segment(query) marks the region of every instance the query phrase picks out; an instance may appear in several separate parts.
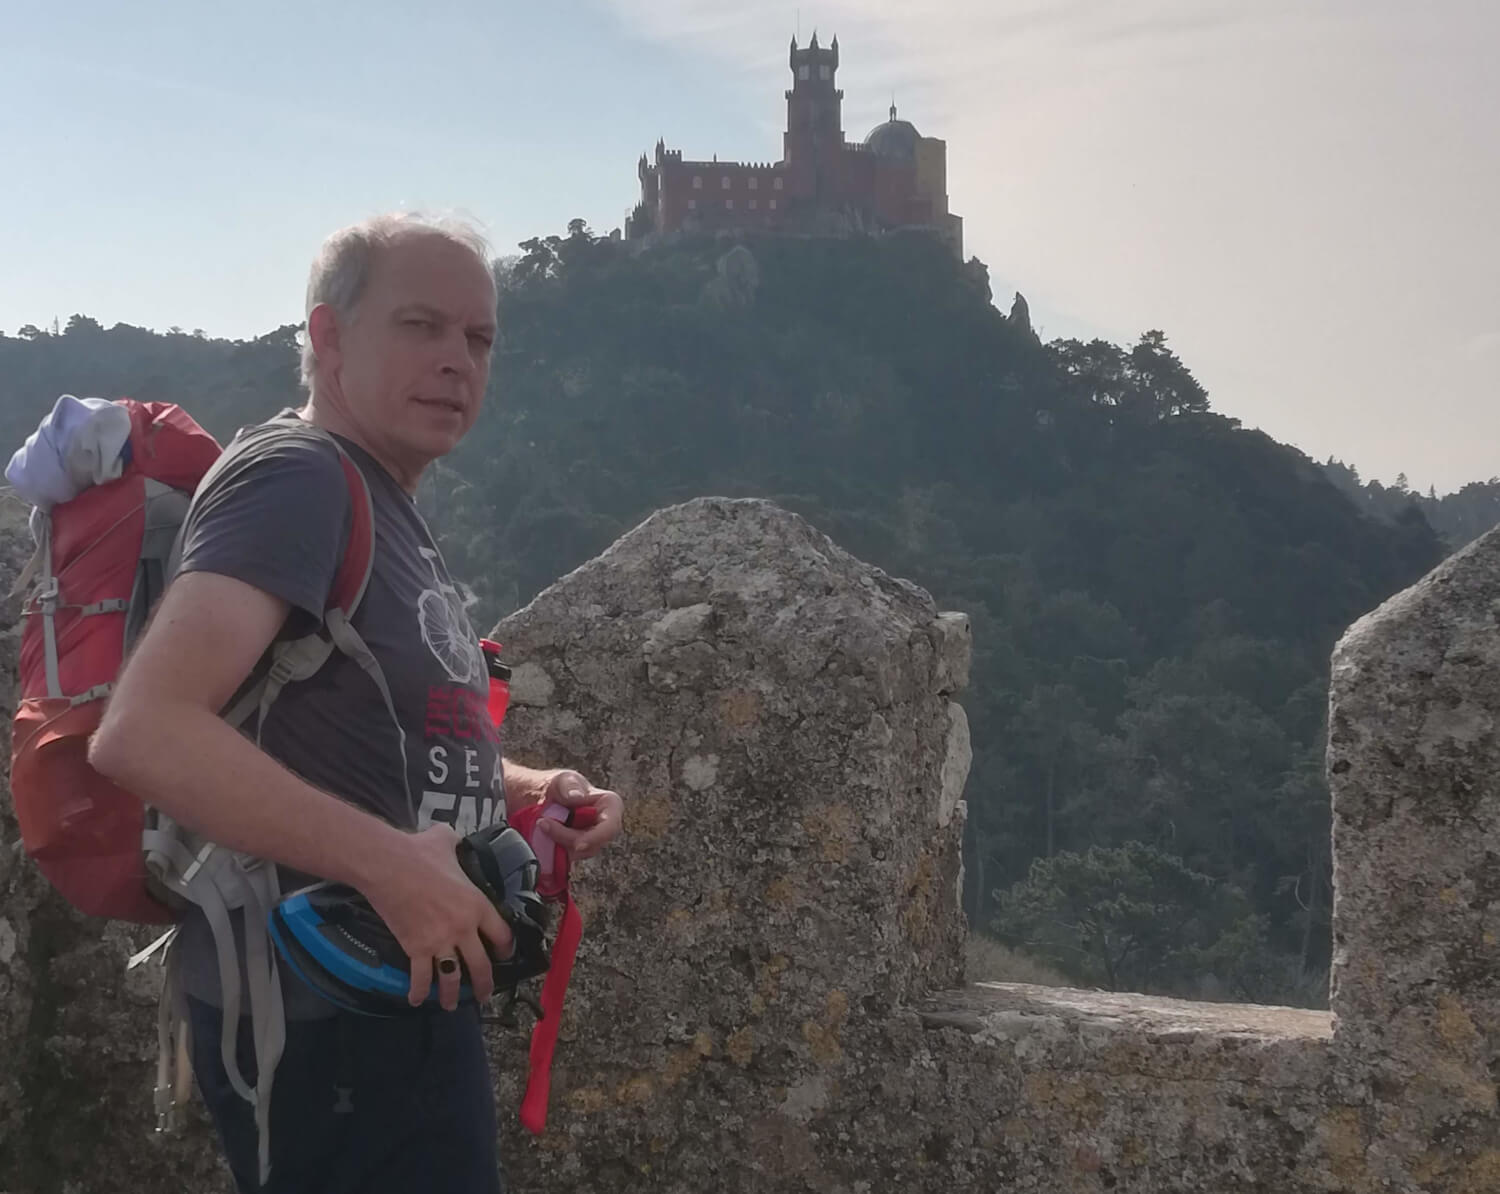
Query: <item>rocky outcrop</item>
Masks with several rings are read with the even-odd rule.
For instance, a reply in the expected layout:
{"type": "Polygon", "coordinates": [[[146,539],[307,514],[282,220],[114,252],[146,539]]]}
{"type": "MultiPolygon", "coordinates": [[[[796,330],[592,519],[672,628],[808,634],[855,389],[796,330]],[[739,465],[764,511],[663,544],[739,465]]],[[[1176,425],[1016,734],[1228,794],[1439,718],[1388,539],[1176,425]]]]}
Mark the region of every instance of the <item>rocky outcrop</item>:
{"type": "Polygon", "coordinates": [[[1030,336],[1035,337],[1030,315],[1029,306],[1026,299],[1020,292],[1016,290],[1008,318],[1010,325],[1030,336]]]}
{"type": "Polygon", "coordinates": [[[703,286],[703,301],[725,308],[745,308],[753,305],[759,289],[761,277],[759,265],[751,251],[744,244],[737,244],[716,260],[713,276],[703,286]]]}

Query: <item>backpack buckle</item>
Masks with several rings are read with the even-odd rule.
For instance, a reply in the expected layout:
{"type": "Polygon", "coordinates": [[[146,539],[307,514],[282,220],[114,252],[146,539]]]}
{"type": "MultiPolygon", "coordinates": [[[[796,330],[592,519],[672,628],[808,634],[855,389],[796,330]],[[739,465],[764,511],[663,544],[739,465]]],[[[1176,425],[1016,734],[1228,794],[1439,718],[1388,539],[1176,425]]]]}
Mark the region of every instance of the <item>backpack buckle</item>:
{"type": "Polygon", "coordinates": [[[51,575],[39,588],[36,595],[36,601],[44,613],[51,614],[55,612],[60,600],[60,585],[57,577],[51,575]]]}
{"type": "Polygon", "coordinates": [[[296,678],[296,670],[295,665],[289,658],[289,653],[283,652],[277,654],[273,659],[268,670],[268,679],[274,683],[278,689],[285,687],[296,678]]]}
{"type": "Polygon", "coordinates": [[[240,869],[245,876],[253,876],[266,869],[269,864],[268,860],[258,856],[242,853],[236,853],[234,857],[240,869]]]}

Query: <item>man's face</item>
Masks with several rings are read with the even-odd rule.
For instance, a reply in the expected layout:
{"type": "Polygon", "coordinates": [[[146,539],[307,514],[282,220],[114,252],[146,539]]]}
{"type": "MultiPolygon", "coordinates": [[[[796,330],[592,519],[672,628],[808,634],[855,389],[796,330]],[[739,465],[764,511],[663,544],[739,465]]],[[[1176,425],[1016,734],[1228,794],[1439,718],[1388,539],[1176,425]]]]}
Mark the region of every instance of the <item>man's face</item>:
{"type": "Polygon", "coordinates": [[[450,452],[474,424],[486,391],[495,326],[495,294],[489,270],[470,252],[437,235],[412,234],[385,248],[377,257],[353,320],[339,326],[338,381],[350,414],[375,454],[413,481],[430,462],[450,452]]]}

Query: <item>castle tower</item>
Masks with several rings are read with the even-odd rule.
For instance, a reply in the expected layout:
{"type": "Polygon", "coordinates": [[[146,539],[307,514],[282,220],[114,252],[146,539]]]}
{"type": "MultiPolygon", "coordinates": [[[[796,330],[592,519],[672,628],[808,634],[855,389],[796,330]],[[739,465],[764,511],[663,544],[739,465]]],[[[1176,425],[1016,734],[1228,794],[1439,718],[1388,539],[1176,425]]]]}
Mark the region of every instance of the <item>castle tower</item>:
{"type": "Polygon", "coordinates": [[[821,49],[815,32],[808,47],[799,50],[795,36],[791,41],[789,63],[793,76],[793,88],[785,92],[787,103],[787,126],[784,138],[784,160],[790,165],[814,165],[830,154],[841,151],[843,144],[841,116],[842,91],[836,87],[835,78],[839,60],[838,42],[836,36],[829,47],[821,49]]]}

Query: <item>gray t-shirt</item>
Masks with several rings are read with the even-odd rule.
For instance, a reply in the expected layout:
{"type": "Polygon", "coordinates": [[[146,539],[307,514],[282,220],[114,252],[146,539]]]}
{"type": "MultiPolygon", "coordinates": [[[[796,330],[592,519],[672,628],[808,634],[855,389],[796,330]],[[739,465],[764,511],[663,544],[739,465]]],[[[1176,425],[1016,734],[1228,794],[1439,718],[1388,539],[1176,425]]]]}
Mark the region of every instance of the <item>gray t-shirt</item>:
{"type": "MultiPolygon", "coordinates": [[[[400,727],[399,732],[376,685],[356,662],[336,650],[315,677],[285,687],[261,728],[261,747],[301,778],[404,829],[424,828],[437,820],[450,824],[461,835],[505,817],[498,734],[487,716],[488,676],[479,643],[439,552],[413,501],[375,459],[347,439],[340,442],[367,480],[373,506],[375,542],[371,580],[352,622],[383,670],[400,727]]],[[[349,539],[353,516],[349,490],[336,447],[319,433],[294,428],[230,450],[234,458],[196,499],[184,530],[181,570],[227,575],[285,600],[293,608],[281,635],[291,638],[317,628],[349,539]]],[[[217,1007],[221,1002],[216,957],[206,920],[194,909],[184,922],[178,949],[184,991],[217,1007]]],[[[282,966],[287,1017],[297,1019],[327,1015],[332,1008],[282,966]]],[[[282,869],[283,893],[314,880],[282,869]]]]}

